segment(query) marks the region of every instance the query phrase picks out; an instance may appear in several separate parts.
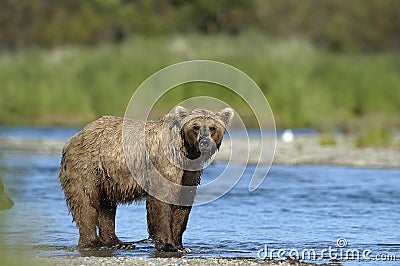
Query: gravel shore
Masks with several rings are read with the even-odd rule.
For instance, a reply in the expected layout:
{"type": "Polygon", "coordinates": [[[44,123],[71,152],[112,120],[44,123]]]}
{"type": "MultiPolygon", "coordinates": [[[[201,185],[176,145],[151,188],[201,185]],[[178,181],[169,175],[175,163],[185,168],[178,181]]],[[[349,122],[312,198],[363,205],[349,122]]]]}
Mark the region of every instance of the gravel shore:
{"type": "MultiPolygon", "coordinates": [[[[317,134],[300,136],[294,138],[293,142],[285,142],[279,137],[276,142],[276,148],[273,163],[281,165],[335,165],[361,167],[382,168],[400,168],[400,136],[397,136],[393,142],[399,144],[384,148],[373,147],[363,148],[358,148],[354,146],[354,136],[335,136],[335,145],[321,145],[320,143],[323,136],[317,134]]],[[[250,139],[249,145],[244,140],[237,140],[233,139],[232,144],[241,146],[242,152],[247,156],[248,145],[250,148],[259,146],[260,142],[254,139],[250,139]]],[[[229,159],[229,144],[226,152],[226,146],[222,145],[221,152],[217,154],[216,159],[221,161],[225,161],[229,159]]],[[[257,163],[259,159],[257,155],[250,152],[248,161],[251,164],[257,163]]],[[[262,160],[259,163],[269,163],[262,160]]],[[[235,158],[231,158],[231,161],[235,161],[235,158]]]]}
{"type": "MultiPolygon", "coordinates": [[[[317,134],[310,134],[312,135],[296,136],[292,142],[285,142],[279,138],[276,140],[276,149],[273,164],[290,165],[308,164],[327,165],[340,165],[362,167],[387,168],[400,168],[400,136],[397,136],[393,142],[399,144],[386,148],[356,148],[354,145],[354,137],[343,135],[334,137],[336,144],[332,145],[320,145],[321,136],[317,134]]],[[[0,138],[0,151],[16,151],[32,153],[41,153],[61,155],[62,148],[66,140],[42,139],[14,138],[3,138],[0,138]]],[[[221,147],[220,151],[216,156],[215,161],[246,162],[248,156],[248,163],[253,164],[258,163],[259,159],[258,155],[251,152],[253,148],[260,146],[259,140],[250,138],[249,143],[244,139],[238,139],[232,138],[231,142],[225,139],[221,147]],[[238,151],[239,156],[231,156],[231,152],[230,145],[232,143],[238,151]],[[247,152],[250,147],[250,153],[247,152]],[[239,157],[243,154],[243,158],[239,157]]],[[[259,162],[263,164],[270,163],[266,157],[259,162]]],[[[269,140],[267,144],[273,144],[272,140],[269,140]]],[[[270,150],[272,159],[273,149],[270,150]]]]}
{"type": "Polygon", "coordinates": [[[124,266],[131,265],[162,266],[192,265],[208,265],[212,266],[225,265],[231,265],[235,266],[246,265],[254,266],[265,265],[283,266],[308,265],[318,265],[297,261],[288,261],[266,260],[247,259],[237,258],[233,259],[225,258],[143,258],[121,257],[106,257],[108,258],[100,257],[55,257],[51,258],[41,258],[37,260],[38,264],[60,266],[98,266],[119,265],[124,266]]]}

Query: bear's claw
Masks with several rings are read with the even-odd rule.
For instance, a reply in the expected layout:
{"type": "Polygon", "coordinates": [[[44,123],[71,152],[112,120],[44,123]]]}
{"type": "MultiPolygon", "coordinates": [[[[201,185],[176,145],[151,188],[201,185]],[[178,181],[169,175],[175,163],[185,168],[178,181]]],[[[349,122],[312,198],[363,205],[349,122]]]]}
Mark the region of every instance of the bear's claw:
{"type": "Polygon", "coordinates": [[[193,251],[189,248],[180,248],[182,249],[178,249],[178,252],[185,253],[189,253],[193,251]]]}
{"type": "Polygon", "coordinates": [[[124,250],[134,250],[136,247],[134,243],[132,242],[120,242],[122,243],[112,244],[104,245],[100,247],[99,246],[99,250],[115,249],[124,250]]]}
{"type": "Polygon", "coordinates": [[[113,245],[112,248],[126,250],[132,250],[136,248],[136,247],[133,243],[127,242],[125,243],[121,243],[113,245]]]}

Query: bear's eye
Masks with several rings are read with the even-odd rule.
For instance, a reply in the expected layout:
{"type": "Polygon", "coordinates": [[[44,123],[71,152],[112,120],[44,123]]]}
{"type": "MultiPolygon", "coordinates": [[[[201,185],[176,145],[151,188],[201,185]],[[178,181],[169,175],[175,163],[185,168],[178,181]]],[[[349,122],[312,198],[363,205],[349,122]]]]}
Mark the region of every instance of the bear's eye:
{"type": "Polygon", "coordinates": [[[216,129],[216,127],[212,127],[214,126],[210,127],[209,128],[211,134],[215,133],[216,129]]]}
{"type": "Polygon", "coordinates": [[[194,131],[197,131],[201,128],[197,125],[194,125],[193,128],[194,131]]]}

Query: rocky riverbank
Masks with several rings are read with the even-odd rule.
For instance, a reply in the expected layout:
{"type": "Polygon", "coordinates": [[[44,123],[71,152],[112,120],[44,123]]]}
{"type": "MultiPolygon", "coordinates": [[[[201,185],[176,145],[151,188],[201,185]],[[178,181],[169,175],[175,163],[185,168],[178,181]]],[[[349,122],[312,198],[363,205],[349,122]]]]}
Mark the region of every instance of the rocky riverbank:
{"type": "Polygon", "coordinates": [[[241,258],[236,258],[232,259],[228,258],[143,258],[121,257],[54,257],[52,258],[42,258],[38,259],[39,264],[58,266],[96,266],[119,265],[123,266],[128,265],[137,266],[141,265],[152,266],[166,266],[189,265],[210,265],[214,266],[223,265],[236,266],[243,265],[258,266],[262,265],[285,266],[317,265],[318,264],[307,263],[294,260],[289,261],[267,260],[261,260],[241,258]]]}
{"type": "MultiPolygon", "coordinates": [[[[289,165],[336,165],[362,167],[383,168],[400,168],[400,148],[395,145],[385,148],[374,147],[362,148],[355,147],[354,142],[354,136],[344,135],[334,137],[334,143],[322,144],[324,136],[316,134],[295,137],[292,142],[286,142],[279,138],[276,141],[276,147],[273,162],[274,164],[289,165]]],[[[238,154],[245,154],[242,156],[248,156],[248,163],[253,164],[258,163],[259,159],[258,154],[248,153],[248,148],[252,149],[261,145],[260,141],[250,138],[249,145],[243,140],[232,139],[232,145],[236,145],[240,146],[238,154]]],[[[229,151],[222,145],[221,151],[215,159],[225,161],[229,159],[229,151]]],[[[400,143],[400,137],[397,137],[393,143],[400,143]]],[[[262,159],[259,163],[269,163],[262,159]]],[[[234,162],[236,158],[231,158],[230,160],[234,162]]],[[[273,143],[271,141],[267,141],[268,144],[273,143]]]]}
{"type": "MultiPolygon", "coordinates": [[[[290,142],[285,142],[279,137],[276,142],[276,148],[273,163],[285,165],[311,164],[328,165],[341,165],[363,167],[373,167],[377,168],[381,167],[400,168],[400,145],[384,148],[357,148],[354,144],[354,137],[343,135],[334,137],[334,144],[321,144],[321,136],[317,134],[309,134],[311,135],[297,136],[290,142]]],[[[258,154],[251,151],[261,145],[259,140],[250,137],[249,142],[245,139],[232,138],[231,140],[224,140],[220,151],[215,158],[217,161],[246,162],[250,164],[260,163],[265,164],[269,163],[273,153],[273,143],[272,139],[266,143],[270,146],[269,151],[270,155],[260,159],[258,154]],[[235,156],[231,156],[231,144],[236,149],[235,156]]],[[[38,139],[4,137],[0,139],[0,151],[11,151],[33,153],[42,153],[60,155],[64,144],[66,140],[44,139],[38,139]]],[[[400,136],[396,136],[394,143],[400,143],[400,136]]]]}

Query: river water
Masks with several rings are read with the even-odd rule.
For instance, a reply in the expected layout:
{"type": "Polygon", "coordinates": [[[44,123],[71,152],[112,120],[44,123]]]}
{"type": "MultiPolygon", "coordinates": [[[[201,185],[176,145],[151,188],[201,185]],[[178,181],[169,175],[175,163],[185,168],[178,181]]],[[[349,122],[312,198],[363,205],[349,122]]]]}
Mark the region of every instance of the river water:
{"type": "MultiPolygon", "coordinates": [[[[194,207],[189,219],[188,228],[184,235],[184,245],[193,251],[183,257],[231,257],[272,258],[281,259],[289,256],[319,263],[343,260],[344,265],[356,265],[368,259],[368,265],[399,265],[400,256],[400,169],[376,169],[330,166],[285,166],[273,165],[266,179],[256,191],[249,192],[248,185],[255,166],[248,166],[238,184],[224,196],[210,203],[194,207]],[[380,261],[394,258],[398,258],[396,262],[380,261]]],[[[40,256],[126,256],[151,257],[164,255],[156,252],[152,244],[138,244],[135,250],[78,251],[76,247],[78,239],[78,232],[66,207],[63,194],[57,176],[60,159],[60,155],[0,151],[0,173],[7,192],[15,203],[12,209],[0,213],[1,241],[11,248],[23,245],[33,248],[33,254],[40,256]]],[[[117,213],[117,235],[124,241],[136,241],[147,238],[145,205],[141,203],[128,206],[119,206],[117,213]]],[[[226,163],[213,163],[205,170],[202,179],[203,184],[208,182],[226,168],[226,163]]]]}

